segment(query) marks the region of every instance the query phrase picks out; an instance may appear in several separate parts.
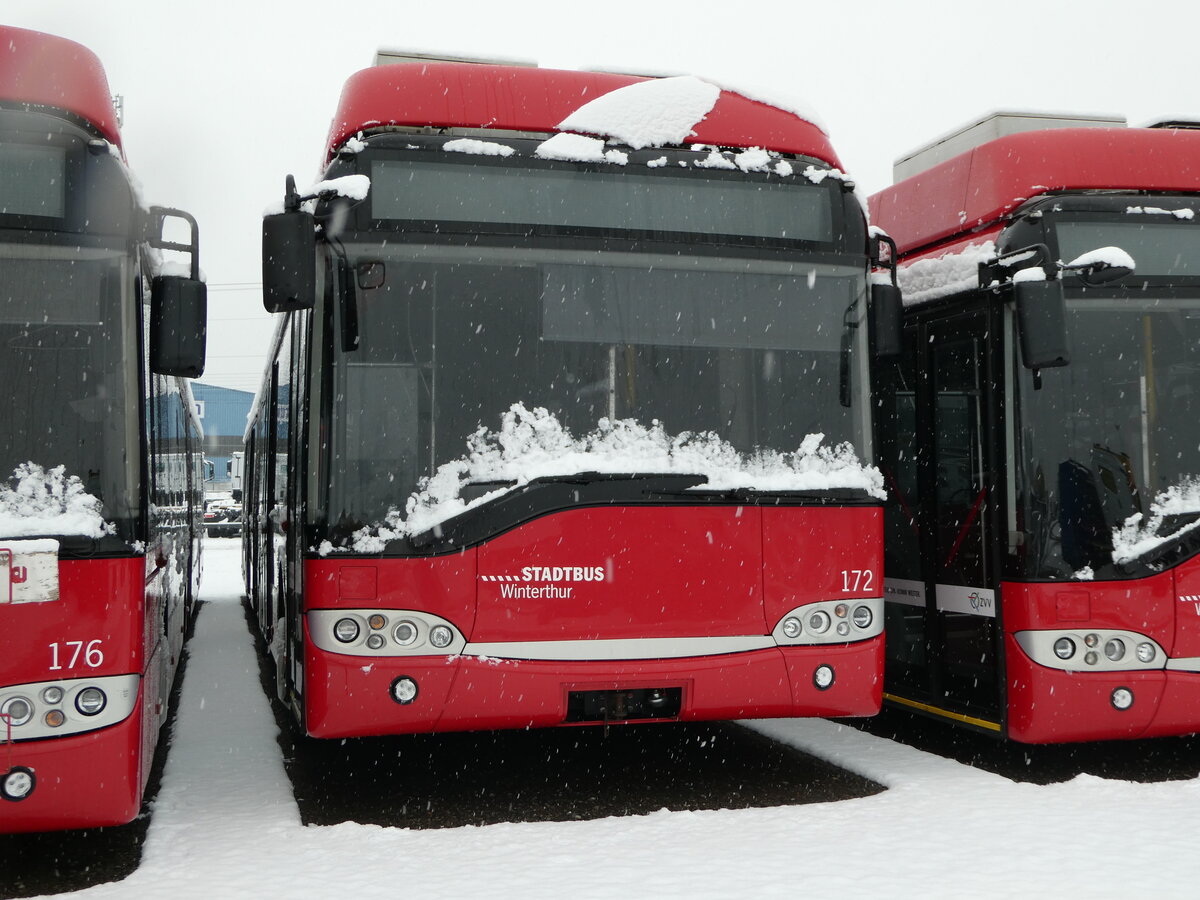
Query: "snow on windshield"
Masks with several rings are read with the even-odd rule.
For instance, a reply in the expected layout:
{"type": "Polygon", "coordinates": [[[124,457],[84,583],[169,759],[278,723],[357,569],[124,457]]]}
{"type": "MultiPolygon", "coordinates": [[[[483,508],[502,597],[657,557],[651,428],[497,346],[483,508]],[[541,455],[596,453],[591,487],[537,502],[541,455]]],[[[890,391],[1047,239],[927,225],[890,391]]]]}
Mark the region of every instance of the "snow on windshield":
{"type": "Polygon", "coordinates": [[[1200,514],[1200,477],[1192,476],[1160,492],[1150,505],[1150,515],[1147,520],[1141,512],[1128,517],[1123,526],[1113,530],[1113,561],[1118,565],[1132,561],[1193,530],[1200,526],[1200,517],[1174,530],[1163,534],[1167,516],[1200,514]]]}
{"type": "Polygon", "coordinates": [[[101,515],[102,502],[86,492],[78,476],[67,476],[63,465],[47,470],[32,461],[18,466],[7,484],[0,484],[0,537],[11,538],[50,535],[80,535],[97,539],[112,531],[101,515]]]}
{"type": "Polygon", "coordinates": [[[705,118],[715,105],[720,95],[720,88],[693,76],[677,76],[638,82],[603,94],[580,107],[556,126],[562,131],[585,133],[613,138],[635,149],[684,144],[696,125],[705,118]]]}
{"type": "MultiPolygon", "coordinates": [[[[352,537],[352,550],[363,553],[382,552],[387,542],[423,532],[537,478],[570,476],[582,473],[693,474],[707,478],[700,490],[816,491],[838,489],[860,489],[881,500],[886,496],[878,469],[861,464],[849,443],[823,447],[824,434],[809,434],[795,452],[761,451],[748,457],[712,432],[686,432],[671,437],[656,420],[648,428],[631,419],[617,420],[601,419],[595,431],[577,438],[544,408],[529,409],[518,403],[505,412],[498,432],[482,426],[468,439],[468,455],[443,465],[407,501],[405,513],[393,509],[383,524],[358,530],[352,537]],[[504,482],[510,484],[468,502],[461,497],[462,489],[471,483],[504,482]]],[[[326,541],[319,550],[323,555],[335,549],[326,541]]]]}

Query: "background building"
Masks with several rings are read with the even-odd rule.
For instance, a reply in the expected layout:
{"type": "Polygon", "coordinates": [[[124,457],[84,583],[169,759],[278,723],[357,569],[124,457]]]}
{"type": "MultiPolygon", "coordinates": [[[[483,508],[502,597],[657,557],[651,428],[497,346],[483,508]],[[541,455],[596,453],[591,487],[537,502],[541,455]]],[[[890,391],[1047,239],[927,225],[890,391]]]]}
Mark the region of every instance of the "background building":
{"type": "Polygon", "coordinates": [[[205,491],[208,493],[231,490],[230,463],[233,452],[242,450],[245,426],[254,396],[252,392],[192,382],[191,386],[204,432],[203,451],[205,462],[205,491]]]}

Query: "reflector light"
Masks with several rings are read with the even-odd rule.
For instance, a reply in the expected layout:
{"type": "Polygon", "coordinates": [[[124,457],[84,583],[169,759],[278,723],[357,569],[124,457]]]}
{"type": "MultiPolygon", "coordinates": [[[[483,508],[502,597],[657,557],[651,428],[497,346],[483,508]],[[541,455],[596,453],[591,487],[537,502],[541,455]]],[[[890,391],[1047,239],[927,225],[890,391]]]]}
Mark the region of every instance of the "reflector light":
{"type": "Polygon", "coordinates": [[[1123,687],[1118,687],[1112,692],[1111,699],[1111,703],[1115,709],[1123,711],[1128,709],[1133,705],[1134,699],[1134,695],[1130,689],[1123,687]]]}

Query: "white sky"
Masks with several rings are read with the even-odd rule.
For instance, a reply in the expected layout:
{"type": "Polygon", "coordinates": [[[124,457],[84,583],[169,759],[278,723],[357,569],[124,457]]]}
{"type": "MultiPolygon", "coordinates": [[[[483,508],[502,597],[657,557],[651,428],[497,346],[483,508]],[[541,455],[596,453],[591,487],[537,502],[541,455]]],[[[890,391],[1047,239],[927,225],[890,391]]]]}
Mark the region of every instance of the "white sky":
{"type": "Polygon", "coordinates": [[[259,302],[259,220],[264,207],[281,196],[284,174],[314,181],[327,128],[344,78],[370,64],[377,46],[537,60],[542,66],[689,73],[750,85],[771,85],[806,99],[820,114],[848,171],[871,193],[889,184],[893,158],[992,109],[1015,109],[1121,114],[1136,124],[1161,115],[1200,115],[1192,56],[1176,36],[1195,33],[1200,7],[1182,0],[1072,4],[1027,0],[966,4],[958,0],[860,1],[847,5],[775,4],[749,6],[703,0],[674,4],[569,4],[532,0],[517,4],[459,0],[449,3],[361,0],[335,4],[296,0],[286,5],[224,0],[195,5],[129,0],[82,4],[72,0],[7,5],[4,23],[69,36],[96,51],[108,71],[111,88],[125,98],[127,154],[150,202],[186,208],[201,222],[202,264],[211,286],[208,383],[254,389],[272,325],[259,302]]]}

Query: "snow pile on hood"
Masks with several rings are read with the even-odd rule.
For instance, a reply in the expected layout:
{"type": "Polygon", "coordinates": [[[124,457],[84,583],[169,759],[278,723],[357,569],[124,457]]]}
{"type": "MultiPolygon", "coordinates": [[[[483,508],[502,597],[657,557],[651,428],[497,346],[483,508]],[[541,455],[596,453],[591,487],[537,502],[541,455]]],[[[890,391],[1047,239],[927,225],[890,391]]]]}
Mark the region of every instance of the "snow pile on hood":
{"type": "Polygon", "coordinates": [[[812,491],[856,488],[882,500],[886,496],[880,471],[861,464],[849,443],[822,447],[823,434],[809,434],[795,452],[761,451],[747,457],[712,432],[685,432],[672,438],[657,420],[648,428],[633,420],[601,419],[595,431],[577,438],[544,408],[527,409],[523,404],[514,404],[503,416],[499,432],[482,426],[468,438],[468,456],[440,466],[407,501],[405,515],[394,509],[383,524],[354,532],[352,549],[365,553],[382,552],[387,541],[423,532],[537,478],[568,476],[586,472],[613,474],[693,474],[707,478],[700,490],[812,491]],[[466,485],[483,482],[512,482],[468,503],[460,495],[466,485]]]}
{"type": "Polygon", "coordinates": [[[1167,534],[1161,534],[1166,516],[1200,513],[1200,477],[1191,477],[1159,493],[1150,505],[1150,518],[1146,519],[1139,512],[1127,518],[1123,526],[1113,530],[1113,560],[1117,565],[1132,561],[1200,526],[1199,518],[1167,534]]]}
{"type": "Polygon", "coordinates": [[[80,535],[99,539],[112,530],[101,515],[102,502],[86,492],[78,476],[66,476],[64,465],[47,470],[31,461],[18,466],[8,484],[0,484],[0,537],[11,538],[47,535],[80,535]]]}
{"type": "Polygon", "coordinates": [[[714,107],[720,95],[720,88],[693,76],[677,76],[639,82],[608,92],[580,107],[556,126],[562,131],[584,133],[613,138],[635,149],[683,144],[692,133],[694,128],[714,107]]]}
{"type": "Polygon", "coordinates": [[[970,244],[960,252],[948,253],[936,258],[920,259],[897,268],[897,280],[902,292],[905,307],[928,302],[978,287],[978,264],[995,258],[995,244],[991,240],[980,244],[970,244]]]}

